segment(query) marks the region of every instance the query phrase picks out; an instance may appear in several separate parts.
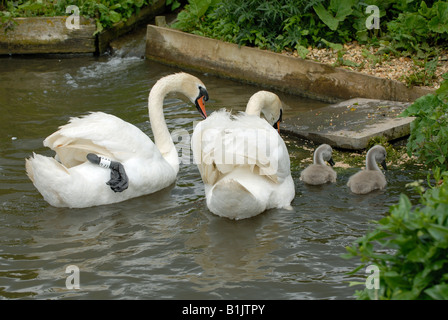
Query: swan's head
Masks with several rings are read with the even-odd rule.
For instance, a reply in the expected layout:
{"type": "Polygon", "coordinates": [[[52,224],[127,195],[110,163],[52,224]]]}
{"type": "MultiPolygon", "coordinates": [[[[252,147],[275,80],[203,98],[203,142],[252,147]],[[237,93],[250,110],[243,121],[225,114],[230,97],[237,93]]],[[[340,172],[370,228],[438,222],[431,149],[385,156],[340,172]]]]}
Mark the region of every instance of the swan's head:
{"type": "Polygon", "coordinates": [[[385,148],[383,146],[379,145],[376,145],[370,149],[368,153],[370,153],[374,154],[374,158],[377,163],[380,163],[384,170],[387,170],[387,166],[386,162],[387,152],[385,148]]]}
{"type": "Polygon", "coordinates": [[[208,93],[205,86],[201,80],[194,76],[187,73],[179,73],[175,75],[180,78],[180,89],[179,91],[189,98],[192,103],[194,103],[199,112],[204,119],[207,117],[205,106],[205,101],[208,101],[209,97],[208,93]]]}
{"type": "Polygon", "coordinates": [[[320,163],[324,161],[328,162],[331,166],[334,166],[335,164],[334,160],[332,158],[332,149],[330,145],[326,144],[322,144],[315,150],[314,157],[314,163],[320,163]]]}
{"type": "Polygon", "coordinates": [[[204,119],[207,117],[205,106],[205,101],[208,101],[209,98],[208,93],[205,87],[198,84],[199,93],[198,94],[194,102],[196,107],[204,119]]]}
{"type": "Polygon", "coordinates": [[[277,95],[271,92],[267,91],[259,91],[251,96],[247,105],[246,110],[246,114],[254,114],[258,116],[262,113],[267,122],[280,132],[280,123],[282,119],[283,110],[281,101],[277,95]]]}
{"type": "Polygon", "coordinates": [[[199,112],[204,119],[207,117],[205,106],[205,101],[209,100],[209,95],[203,82],[196,77],[190,74],[181,72],[182,73],[177,73],[166,76],[158,80],[151,91],[150,95],[161,97],[163,97],[170,92],[179,92],[188,97],[191,102],[194,103],[199,112]]]}

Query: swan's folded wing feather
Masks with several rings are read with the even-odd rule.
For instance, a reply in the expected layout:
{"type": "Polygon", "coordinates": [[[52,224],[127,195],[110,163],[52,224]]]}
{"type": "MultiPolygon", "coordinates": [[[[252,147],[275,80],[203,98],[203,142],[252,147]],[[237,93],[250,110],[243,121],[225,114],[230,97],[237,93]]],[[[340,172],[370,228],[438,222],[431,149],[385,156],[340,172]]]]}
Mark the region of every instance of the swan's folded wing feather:
{"type": "Polygon", "coordinates": [[[212,115],[197,126],[194,132],[192,141],[194,158],[205,184],[213,184],[223,175],[232,171],[237,167],[244,166],[254,173],[265,177],[276,183],[281,183],[290,173],[290,165],[288,152],[284,142],[275,130],[264,120],[254,116],[240,115],[231,119],[229,115],[221,111],[214,117],[212,115]]]}
{"type": "Polygon", "coordinates": [[[119,161],[124,161],[133,156],[137,152],[141,155],[149,158],[154,151],[153,144],[149,137],[136,127],[114,116],[100,112],[94,112],[82,117],[71,118],[68,124],[60,127],[58,131],[47,137],[44,141],[44,145],[55,151],[60,161],[69,167],[76,165],[85,161],[86,154],[90,152],[113,158],[119,161]]]}

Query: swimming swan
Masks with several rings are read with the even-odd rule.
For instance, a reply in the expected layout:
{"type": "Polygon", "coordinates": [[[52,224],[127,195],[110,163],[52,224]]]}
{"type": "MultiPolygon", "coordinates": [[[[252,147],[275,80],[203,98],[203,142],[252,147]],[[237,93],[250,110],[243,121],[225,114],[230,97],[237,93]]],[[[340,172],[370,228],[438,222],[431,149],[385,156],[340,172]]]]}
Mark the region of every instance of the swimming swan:
{"type": "Polygon", "coordinates": [[[356,194],[366,194],[374,190],[379,189],[384,189],[387,183],[386,179],[384,175],[381,171],[376,162],[380,162],[384,169],[387,170],[386,162],[385,161],[387,154],[385,148],[379,145],[376,145],[369,150],[366,156],[366,169],[359,172],[350,177],[350,178],[346,186],[350,187],[351,191],[356,194]]]}
{"type": "Polygon", "coordinates": [[[148,136],[135,126],[114,116],[100,112],[94,112],[82,117],[71,118],[69,122],[44,140],[44,145],[57,152],[55,158],[35,154],[26,160],[26,169],[28,176],[47,202],[56,207],[80,208],[113,203],[152,193],[167,187],[175,181],[179,168],[178,154],[165,121],[163,110],[164,97],[171,92],[178,92],[184,94],[195,104],[202,116],[207,117],[203,101],[208,99],[206,88],[198,78],[185,73],[177,73],[159,79],[150,92],[148,100],[148,111],[155,144],[148,136]]]}
{"type": "Polygon", "coordinates": [[[327,144],[322,144],[315,150],[314,154],[313,163],[301,172],[300,179],[304,182],[311,185],[319,185],[324,184],[328,182],[335,183],[337,176],[336,172],[329,166],[328,167],[325,163],[326,160],[332,167],[335,164],[332,158],[332,148],[327,144]]]}
{"type": "Polygon", "coordinates": [[[270,92],[264,91],[259,91],[251,97],[244,112],[234,115],[224,109],[215,112],[197,125],[193,133],[192,142],[193,155],[204,183],[207,206],[211,212],[219,216],[237,220],[252,217],[261,213],[270,208],[279,208],[292,209],[290,204],[294,197],[295,193],[294,185],[290,170],[290,160],[286,145],[277,131],[281,120],[282,112],[282,104],[278,96],[270,92]],[[266,119],[260,117],[261,111],[266,119]]]}

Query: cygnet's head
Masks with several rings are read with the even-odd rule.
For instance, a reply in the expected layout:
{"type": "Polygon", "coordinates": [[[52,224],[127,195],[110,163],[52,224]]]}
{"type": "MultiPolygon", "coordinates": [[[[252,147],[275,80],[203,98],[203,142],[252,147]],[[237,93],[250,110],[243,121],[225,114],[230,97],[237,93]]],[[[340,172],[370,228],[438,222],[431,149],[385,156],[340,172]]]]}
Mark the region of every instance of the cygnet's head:
{"type": "Polygon", "coordinates": [[[382,167],[386,170],[387,170],[386,159],[387,155],[387,151],[386,150],[383,146],[379,145],[375,145],[368,151],[367,158],[368,159],[373,156],[375,161],[375,162],[380,163],[382,167]]]}
{"type": "Polygon", "coordinates": [[[322,144],[315,150],[314,155],[314,163],[319,164],[325,164],[320,162],[325,161],[327,162],[332,166],[336,165],[332,158],[332,149],[330,145],[326,144],[322,144]]]}

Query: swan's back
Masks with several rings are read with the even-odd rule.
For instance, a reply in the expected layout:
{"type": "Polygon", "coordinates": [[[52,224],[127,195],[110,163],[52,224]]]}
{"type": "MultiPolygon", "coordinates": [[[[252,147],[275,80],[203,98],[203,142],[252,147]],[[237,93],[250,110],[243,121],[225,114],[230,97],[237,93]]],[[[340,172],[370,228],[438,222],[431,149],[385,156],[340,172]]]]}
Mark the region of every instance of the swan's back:
{"type": "Polygon", "coordinates": [[[258,116],[241,113],[235,116],[223,109],[212,114],[205,120],[199,123],[194,131],[192,141],[194,159],[198,167],[204,182],[208,208],[215,214],[232,219],[241,219],[251,217],[271,208],[284,208],[291,209],[290,204],[295,194],[293,182],[290,171],[290,161],[288,151],[283,140],[275,129],[265,120],[258,116]]]}
{"type": "Polygon", "coordinates": [[[100,112],[94,112],[85,116],[71,118],[68,124],[60,127],[58,131],[47,137],[44,141],[44,146],[48,147],[57,152],[58,160],[62,162],[68,168],[78,165],[85,162],[87,153],[93,153],[112,158],[118,161],[123,162],[137,155],[143,158],[148,159],[152,158],[158,151],[151,139],[139,129],[135,126],[112,115],[100,112]]]}
{"type": "Polygon", "coordinates": [[[387,184],[386,178],[382,172],[377,170],[363,170],[350,177],[347,184],[351,191],[356,194],[366,194],[372,191],[377,190],[381,190],[385,188],[387,184]]]}
{"type": "Polygon", "coordinates": [[[288,152],[285,144],[275,129],[264,120],[259,117],[242,113],[234,116],[224,109],[212,114],[205,120],[198,124],[193,134],[192,142],[194,158],[205,184],[214,184],[224,175],[240,167],[244,167],[253,173],[264,176],[276,183],[281,183],[290,173],[290,162],[288,152]]]}
{"type": "Polygon", "coordinates": [[[330,167],[326,165],[316,164],[311,164],[305,169],[301,173],[300,178],[304,183],[312,185],[319,185],[324,184],[329,182],[334,183],[336,182],[337,175],[335,171],[330,167]]]}

